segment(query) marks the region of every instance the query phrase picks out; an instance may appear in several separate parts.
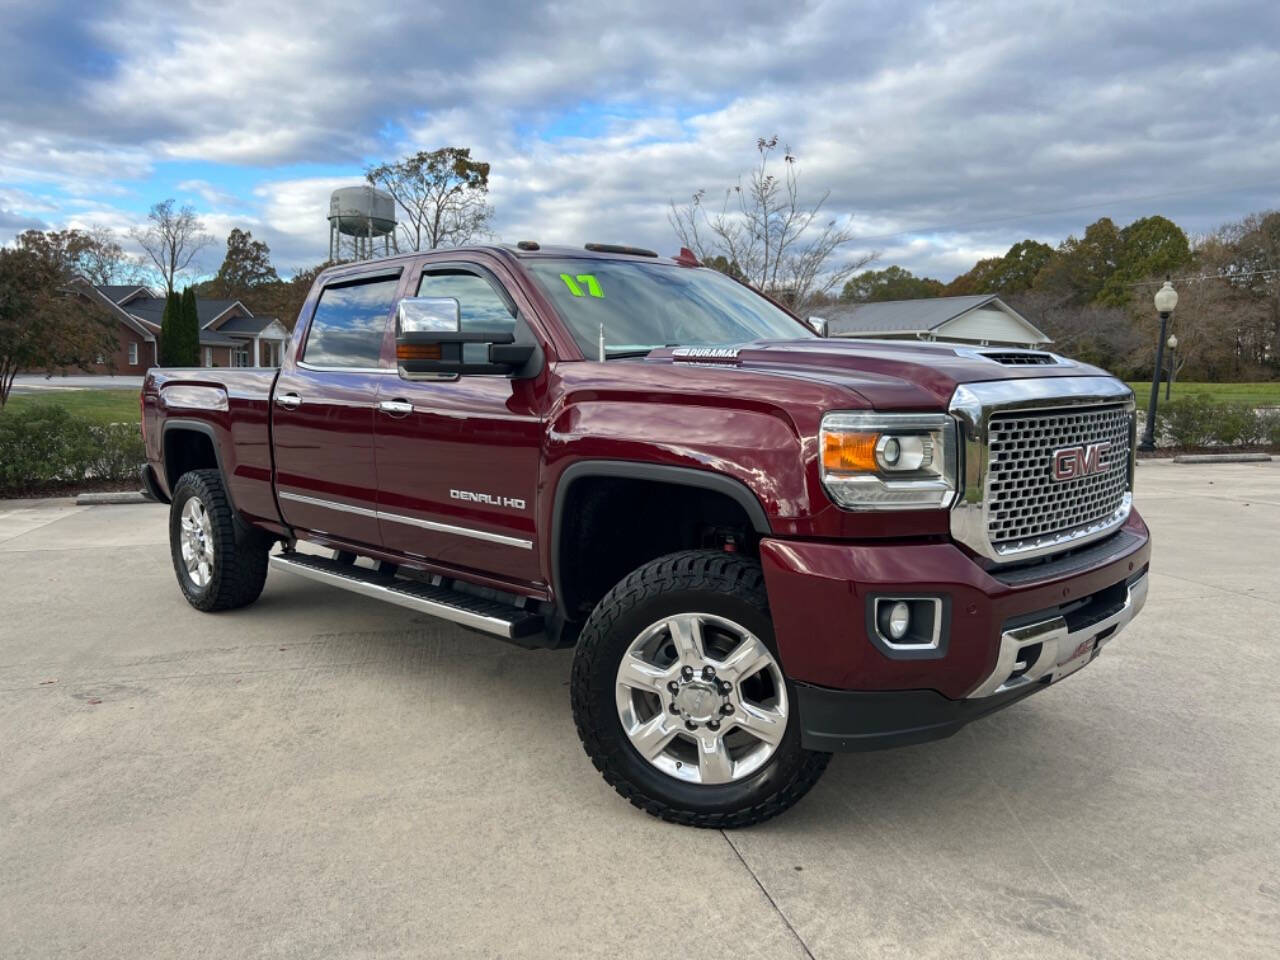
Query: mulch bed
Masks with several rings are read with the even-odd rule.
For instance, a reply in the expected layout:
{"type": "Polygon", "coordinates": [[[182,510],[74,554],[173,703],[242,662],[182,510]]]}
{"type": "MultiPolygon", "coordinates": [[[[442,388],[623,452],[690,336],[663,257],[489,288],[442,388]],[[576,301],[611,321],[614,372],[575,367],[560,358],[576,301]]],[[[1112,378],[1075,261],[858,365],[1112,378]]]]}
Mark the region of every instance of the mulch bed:
{"type": "Polygon", "coordinates": [[[1232,447],[1224,446],[1207,446],[1159,447],[1153,452],[1138,451],[1137,455],[1138,459],[1170,459],[1175,456],[1187,454],[1254,454],[1261,453],[1280,454],[1280,447],[1274,445],[1268,446],[1261,446],[1232,447]]]}
{"type": "Polygon", "coordinates": [[[135,491],[139,488],[137,481],[81,481],[73,483],[14,488],[0,491],[0,500],[9,499],[60,498],[73,497],[84,492],[98,492],[135,491]]]}

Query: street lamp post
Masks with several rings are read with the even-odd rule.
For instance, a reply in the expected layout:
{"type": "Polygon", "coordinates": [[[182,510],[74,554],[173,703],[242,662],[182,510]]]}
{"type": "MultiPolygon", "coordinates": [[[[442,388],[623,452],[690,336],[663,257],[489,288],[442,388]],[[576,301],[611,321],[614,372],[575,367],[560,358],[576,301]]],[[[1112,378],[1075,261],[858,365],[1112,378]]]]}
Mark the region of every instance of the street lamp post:
{"type": "Polygon", "coordinates": [[[1165,397],[1166,401],[1170,401],[1171,388],[1176,368],[1176,350],[1178,343],[1176,335],[1171,334],[1167,340],[1167,344],[1170,354],[1168,374],[1166,380],[1166,388],[1165,397]]]}
{"type": "Polygon", "coordinates": [[[1159,382],[1163,366],[1163,354],[1165,345],[1168,321],[1177,304],[1178,295],[1167,278],[1163,285],[1156,293],[1154,299],[1155,306],[1160,318],[1160,330],[1155,361],[1151,393],[1146,425],[1139,450],[1148,452],[1155,450],[1155,438],[1156,418],[1159,395],[1159,382]]]}

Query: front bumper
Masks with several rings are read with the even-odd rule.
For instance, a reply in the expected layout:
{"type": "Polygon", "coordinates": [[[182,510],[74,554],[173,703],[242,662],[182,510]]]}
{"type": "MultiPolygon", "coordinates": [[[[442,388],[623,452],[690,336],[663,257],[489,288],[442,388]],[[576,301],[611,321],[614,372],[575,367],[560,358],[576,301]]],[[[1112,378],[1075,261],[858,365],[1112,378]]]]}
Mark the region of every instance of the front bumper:
{"type": "Polygon", "coordinates": [[[782,667],[798,690],[799,713],[806,740],[815,749],[861,749],[946,736],[970,720],[1013,702],[1084,665],[1137,614],[1145,601],[1150,542],[1146,526],[1135,510],[1117,534],[1066,556],[1011,570],[987,570],[956,544],[940,542],[827,543],[767,539],[761,542],[761,557],[782,667]],[[941,596],[948,612],[943,636],[935,649],[906,656],[873,642],[867,611],[877,596],[941,596]]]}
{"type": "Polygon", "coordinates": [[[955,701],[932,690],[881,691],[843,691],[802,683],[795,685],[804,747],[825,752],[874,750],[948,737],[970,722],[1012,704],[1085,667],[1141,610],[1147,595],[1148,578],[1145,571],[1123,585],[1123,600],[1117,591],[1105,591],[1098,600],[1064,616],[1055,614],[1002,631],[996,667],[970,696],[955,701]]]}

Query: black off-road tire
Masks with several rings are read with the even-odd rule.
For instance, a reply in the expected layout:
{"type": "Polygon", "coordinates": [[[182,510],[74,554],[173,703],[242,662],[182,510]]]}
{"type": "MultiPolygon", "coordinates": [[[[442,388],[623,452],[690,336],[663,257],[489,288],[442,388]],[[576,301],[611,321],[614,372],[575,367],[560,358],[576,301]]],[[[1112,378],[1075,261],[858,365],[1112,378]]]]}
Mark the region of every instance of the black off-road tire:
{"type": "MultiPolygon", "coordinates": [[[[784,737],[763,768],[737,782],[709,785],[684,782],[659,770],[641,756],[623,730],[615,702],[615,682],[620,661],[634,639],[648,626],[674,613],[698,611],[728,618],[750,630],[778,657],[760,564],[756,561],[716,550],[691,550],[667,555],[637,569],[610,590],[593,610],[581,634],[572,668],[571,703],[578,734],[591,761],[618,793],[646,812],[671,822],[705,828],[735,828],[760,823],[787,810],[809,791],[826,768],[831,755],[801,748],[799,719],[792,707],[784,737]]],[[[796,703],[792,685],[787,681],[789,703],[796,703]]]]}
{"type": "Polygon", "coordinates": [[[198,610],[212,612],[234,609],[251,604],[261,595],[266,579],[269,553],[272,542],[269,537],[243,524],[234,513],[220,472],[214,468],[187,472],[176,483],[172,494],[169,526],[171,555],[180,588],[189,603],[198,610]],[[210,521],[213,549],[212,574],[208,583],[201,587],[191,577],[182,556],[182,510],[192,497],[200,499],[210,521]]]}

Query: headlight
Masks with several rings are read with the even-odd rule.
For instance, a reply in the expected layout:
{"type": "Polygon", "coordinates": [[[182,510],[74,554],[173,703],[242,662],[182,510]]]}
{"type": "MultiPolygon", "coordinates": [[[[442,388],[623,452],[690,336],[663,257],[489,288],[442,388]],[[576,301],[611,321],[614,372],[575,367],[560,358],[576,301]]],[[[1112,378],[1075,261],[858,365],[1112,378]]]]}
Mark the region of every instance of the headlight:
{"type": "Polygon", "coordinates": [[[864,413],[834,413],[824,416],[819,436],[821,477],[824,487],[835,503],[854,510],[894,510],[950,507],[956,491],[956,460],[955,421],[946,414],[897,414],[868,412],[864,413]]]}

